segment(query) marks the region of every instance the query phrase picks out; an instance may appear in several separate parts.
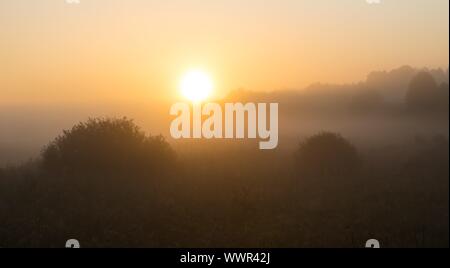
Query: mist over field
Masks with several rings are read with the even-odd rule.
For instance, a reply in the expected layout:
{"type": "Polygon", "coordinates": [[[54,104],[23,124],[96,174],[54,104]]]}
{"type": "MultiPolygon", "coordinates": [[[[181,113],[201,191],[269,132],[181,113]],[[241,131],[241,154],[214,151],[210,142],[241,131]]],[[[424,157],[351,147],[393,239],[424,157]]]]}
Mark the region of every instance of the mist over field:
{"type": "Polygon", "coordinates": [[[279,147],[275,150],[259,150],[256,140],[173,140],[167,132],[172,118],[168,113],[169,102],[123,104],[119,107],[107,103],[95,106],[88,104],[39,104],[2,106],[0,190],[1,200],[0,247],[60,247],[67,237],[78,237],[86,247],[359,247],[372,236],[382,240],[385,247],[448,247],[448,139],[449,135],[448,72],[440,70],[417,70],[406,66],[392,71],[372,73],[365,82],[348,85],[316,84],[302,90],[289,90],[263,93],[244,90],[233,91],[218,102],[278,102],[280,107],[279,122],[279,147]]]}
{"type": "Polygon", "coordinates": [[[69,239],[77,239],[83,248],[119,247],[136,248],[362,248],[370,238],[389,248],[449,248],[449,0],[443,0],[301,0],[126,0],[39,0],[0,0],[0,248],[63,248],[69,239]],[[250,137],[257,128],[257,139],[240,138],[241,130],[235,121],[232,134],[226,107],[230,104],[249,104],[249,109],[233,116],[244,115],[245,135],[250,137]],[[208,139],[212,125],[187,122],[212,121],[223,127],[208,139]],[[272,130],[263,130],[263,107],[260,103],[268,104],[266,125],[272,130]],[[197,108],[213,102],[211,116],[197,108]],[[260,151],[262,142],[271,149],[276,140],[277,148],[260,151]],[[173,121],[189,123],[189,128],[183,129],[173,121]],[[175,139],[177,130],[183,138],[175,139]],[[189,134],[199,139],[188,139],[189,134]]]}
{"type": "MultiPolygon", "coordinates": [[[[405,98],[410,81],[420,69],[404,66],[393,70],[369,73],[366,79],[359,83],[338,85],[316,83],[304,89],[258,92],[245,89],[233,90],[219,102],[248,102],[279,103],[280,115],[280,150],[289,152],[297,145],[300,139],[325,130],[333,131],[343,134],[359,146],[366,149],[377,145],[388,146],[412,140],[420,136],[432,136],[441,135],[448,138],[448,118],[445,113],[419,114],[408,111],[405,98]]],[[[57,136],[65,129],[69,129],[75,124],[93,117],[127,117],[132,119],[144,130],[152,134],[163,134],[171,144],[178,144],[175,140],[171,139],[169,131],[170,122],[174,117],[169,116],[169,110],[172,103],[168,100],[115,101],[111,100],[87,101],[70,101],[66,100],[61,102],[43,100],[5,103],[0,106],[1,129],[0,136],[0,166],[14,165],[38,157],[41,150],[50,140],[57,136]]],[[[448,70],[432,69],[430,71],[438,85],[445,87],[448,82],[448,70]]],[[[236,145],[246,143],[239,140],[236,145]]]]}

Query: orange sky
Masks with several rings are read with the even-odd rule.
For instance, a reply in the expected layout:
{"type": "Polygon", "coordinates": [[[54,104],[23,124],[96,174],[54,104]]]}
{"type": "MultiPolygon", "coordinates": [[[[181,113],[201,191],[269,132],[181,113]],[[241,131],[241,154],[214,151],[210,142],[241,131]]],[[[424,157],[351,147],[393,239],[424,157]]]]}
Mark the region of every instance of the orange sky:
{"type": "Polygon", "coordinates": [[[212,0],[80,0],[80,4],[68,4],[63,0],[2,0],[0,4],[0,97],[2,101],[68,99],[153,99],[177,95],[180,77],[190,68],[201,68],[211,74],[217,89],[216,96],[233,89],[270,90],[303,87],[316,81],[338,83],[360,81],[372,70],[390,69],[407,64],[418,67],[447,68],[449,40],[449,0],[382,0],[382,4],[368,5],[365,0],[212,0]]]}

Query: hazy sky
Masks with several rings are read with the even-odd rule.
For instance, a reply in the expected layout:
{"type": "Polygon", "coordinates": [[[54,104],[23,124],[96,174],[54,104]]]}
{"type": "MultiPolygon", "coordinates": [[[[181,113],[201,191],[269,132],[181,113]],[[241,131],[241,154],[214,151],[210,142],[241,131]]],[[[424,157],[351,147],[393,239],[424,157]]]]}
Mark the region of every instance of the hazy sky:
{"type": "Polygon", "coordinates": [[[300,88],[316,81],[339,83],[363,80],[369,71],[394,68],[406,64],[418,67],[447,67],[449,55],[449,0],[381,0],[380,4],[369,5],[365,0],[101,0],[80,0],[80,4],[68,4],[63,0],[0,0],[0,101],[67,99],[151,98],[176,94],[180,76],[190,68],[202,68],[213,76],[218,93],[242,87],[253,90],[270,90],[284,88],[300,88]]]}

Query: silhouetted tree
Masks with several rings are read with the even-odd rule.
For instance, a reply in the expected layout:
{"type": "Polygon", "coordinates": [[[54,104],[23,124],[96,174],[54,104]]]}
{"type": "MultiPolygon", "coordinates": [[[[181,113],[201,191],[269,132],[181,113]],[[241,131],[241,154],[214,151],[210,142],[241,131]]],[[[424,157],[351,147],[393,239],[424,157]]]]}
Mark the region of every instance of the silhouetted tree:
{"type": "Polygon", "coordinates": [[[372,72],[367,76],[366,86],[379,89],[382,94],[388,99],[393,100],[402,99],[406,91],[407,91],[408,85],[414,75],[416,74],[417,70],[409,66],[402,66],[402,67],[388,71],[380,71],[372,72]]]}
{"type": "Polygon", "coordinates": [[[361,160],[356,148],[340,135],[335,133],[323,132],[306,139],[305,141],[301,142],[295,156],[296,156],[296,164],[302,174],[317,176],[324,176],[347,175],[352,173],[358,169],[361,165],[361,160]]]}
{"type": "Polygon", "coordinates": [[[143,173],[148,174],[160,173],[170,167],[174,163],[175,155],[171,148],[162,136],[151,136],[144,133],[133,121],[126,118],[120,119],[90,119],[86,122],[79,123],[70,130],[65,131],[44,149],[42,155],[44,168],[48,171],[66,174],[77,174],[81,173],[96,174],[139,174],[143,173]]]}
{"type": "Polygon", "coordinates": [[[444,105],[445,92],[440,89],[437,84],[435,80],[430,73],[426,72],[419,72],[411,81],[406,96],[406,101],[408,108],[412,110],[427,111],[431,111],[436,110],[442,108],[443,103],[444,105]]]}
{"type": "MultiPolygon", "coordinates": [[[[166,189],[170,184],[172,176],[169,172],[175,166],[175,153],[163,137],[147,135],[132,121],[126,118],[119,119],[92,119],[79,123],[69,130],[65,131],[43,150],[41,168],[37,179],[30,179],[27,188],[22,187],[25,195],[34,201],[23,206],[43,222],[42,226],[36,224],[28,224],[29,229],[38,228],[42,234],[46,234],[46,242],[52,245],[62,244],[66,236],[77,237],[87,245],[96,246],[99,241],[109,241],[117,245],[132,246],[153,245],[156,234],[164,236],[163,232],[165,219],[159,216],[168,207],[162,207],[161,203],[167,202],[168,196],[166,189]]],[[[44,242],[39,239],[35,239],[39,243],[44,242]]]]}

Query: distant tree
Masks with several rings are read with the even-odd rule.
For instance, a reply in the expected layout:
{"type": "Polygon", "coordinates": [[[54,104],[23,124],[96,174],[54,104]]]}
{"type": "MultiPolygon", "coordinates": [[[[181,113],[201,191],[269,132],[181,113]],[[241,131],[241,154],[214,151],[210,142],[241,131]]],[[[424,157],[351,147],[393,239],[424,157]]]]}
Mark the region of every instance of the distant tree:
{"type": "Polygon", "coordinates": [[[85,173],[93,175],[102,174],[152,174],[161,172],[168,168],[173,164],[175,156],[171,148],[162,136],[151,136],[144,133],[133,121],[126,118],[120,119],[90,119],[86,122],[79,123],[70,130],[65,131],[45,148],[42,153],[43,167],[48,171],[69,174],[74,174],[85,173]]]}
{"type": "Polygon", "coordinates": [[[444,103],[445,93],[438,85],[435,80],[430,73],[426,72],[419,72],[411,81],[406,96],[406,101],[408,108],[412,110],[427,111],[431,111],[439,109],[443,106],[444,103]]]}
{"type": "Polygon", "coordinates": [[[414,75],[416,74],[417,70],[409,66],[402,66],[402,67],[389,71],[385,71],[373,72],[368,75],[366,83],[366,86],[380,90],[380,91],[386,99],[391,100],[398,100],[403,99],[409,83],[414,75]]]}
{"type": "Polygon", "coordinates": [[[361,165],[361,160],[356,148],[339,134],[327,132],[322,132],[306,139],[305,141],[301,142],[295,155],[296,159],[296,163],[301,173],[308,175],[319,176],[324,176],[347,175],[356,171],[361,165]]]}

